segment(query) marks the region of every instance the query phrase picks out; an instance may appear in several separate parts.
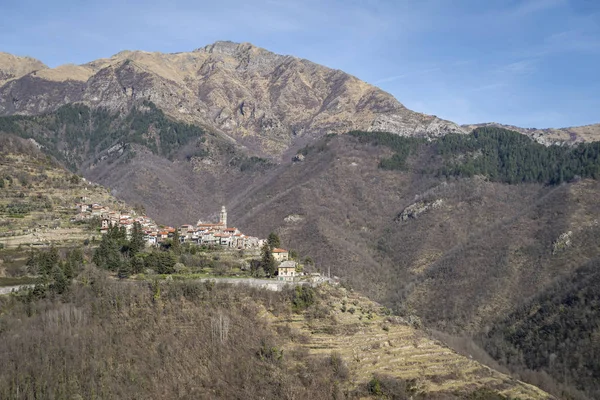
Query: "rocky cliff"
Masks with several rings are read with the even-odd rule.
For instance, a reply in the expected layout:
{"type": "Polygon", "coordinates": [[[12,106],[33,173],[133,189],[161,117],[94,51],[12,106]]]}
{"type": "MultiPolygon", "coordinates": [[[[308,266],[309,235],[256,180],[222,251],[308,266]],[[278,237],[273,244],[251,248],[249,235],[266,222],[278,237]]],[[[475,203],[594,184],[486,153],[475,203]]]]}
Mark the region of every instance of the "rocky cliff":
{"type": "Polygon", "coordinates": [[[462,128],[451,122],[409,110],[389,94],[339,70],[335,70],[295,57],[275,54],[247,43],[218,42],[191,52],[168,54],[133,51],[124,51],[110,58],[97,60],[81,66],[69,65],[47,70],[28,59],[19,59],[20,73],[4,73],[13,79],[0,81],[0,115],[34,115],[53,111],[68,103],[83,103],[94,108],[100,107],[115,111],[127,109],[137,100],[150,100],[175,119],[204,126],[225,134],[259,154],[279,155],[295,143],[303,143],[310,138],[329,133],[340,133],[355,129],[393,132],[401,135],[420,136],[437,136],[452,132],[463,132],[462,128]]]}

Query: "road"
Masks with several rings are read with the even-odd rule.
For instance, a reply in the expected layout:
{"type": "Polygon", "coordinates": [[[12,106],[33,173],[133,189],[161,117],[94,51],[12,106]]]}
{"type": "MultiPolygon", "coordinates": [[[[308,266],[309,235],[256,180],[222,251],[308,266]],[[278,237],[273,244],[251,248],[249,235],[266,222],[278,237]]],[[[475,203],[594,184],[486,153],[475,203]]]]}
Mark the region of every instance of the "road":
{"type": "Polygon", "coordinates": [[[16,291],[22,288],[24,288],[30,286],[34,286],[32,285],[16,285],[18,286],[14,286],[0,287],[0,295],[3,295],[11,293],[13,290],[16,291]]]}
{"type": "Polygon", "coordinates": [[[297,286],[299,285],[316,286],[316,284],[314,283],[303,281],[305,282],[291,282],[271,280],[264,279],[242,278],[201,278],[196,281],[204,282],[207,281],[213,281],[217,283],[224,283],[236,285],[245,285],[253,287],[261,288],[273,291],[280,291],[287,285],[297,286]]]}
{"type": "MultiPolygon", "coordinates": [[[[297,282],[278,281],[274,280],[246,278],[201,278],[193,280],[199,282],[213,281],[216,283],[223,283],[235,285],[244,285],[274,291],[280,291],[288,285],[295,286],[301,285],[314,287],[318,285],[318,283],[305,281],[297,282]]],[[[24,285],[10,286],[4,287],[0,287],[0,295],[5,295],[22,288],[35,285],[29,285],[24,285]]]]}

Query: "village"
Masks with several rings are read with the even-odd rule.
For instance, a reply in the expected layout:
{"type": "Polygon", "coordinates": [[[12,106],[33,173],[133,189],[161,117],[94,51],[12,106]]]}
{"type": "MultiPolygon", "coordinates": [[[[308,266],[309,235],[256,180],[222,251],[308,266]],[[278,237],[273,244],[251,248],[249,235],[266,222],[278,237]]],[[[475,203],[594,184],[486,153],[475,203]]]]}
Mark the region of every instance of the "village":
{"type": "MultiPolygon", "coordinates": [[[[234,227],[227,227],[227,211],[224,205],[221,209],[218,222],[206,222],[199,220],[195,225],[185,224],[178,228],[158,225],[150,218],[144,215],[139,215],[133,210],[126,212],[116,211],[97,203],[90,204],[82,202],[76,204],[77,215],[72,218],[71,222],[86,221],[97,219],[101,220],[100,233],[105,235],[111,227],[125,228],[126,235],[130,236],[135,223],[139,223],[144,233],[144,238],[147,246],[153,246],[157,247],[176,238],[183,244],[188,243],[192,245],[204,246],[226,250],[253,250],[257,252],[264,246],[266,240],[244,234],[234,227]]],[[[277,281],[297,281],[302,275],[299,270],[298,263],[290,259],[290,254],[287,249],[279,248],[273,248],[272,253],[277,266],[277,281]]],[[[322,279],[321,274],[314,273],[310,276],[313,281],[322,279]]]]}

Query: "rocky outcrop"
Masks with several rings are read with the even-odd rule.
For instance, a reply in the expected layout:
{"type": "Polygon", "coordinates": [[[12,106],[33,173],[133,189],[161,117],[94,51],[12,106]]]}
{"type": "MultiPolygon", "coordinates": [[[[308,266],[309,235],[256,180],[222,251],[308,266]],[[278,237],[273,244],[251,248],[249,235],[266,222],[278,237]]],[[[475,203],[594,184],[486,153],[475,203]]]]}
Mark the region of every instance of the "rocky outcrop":
{"type": "Polygon", "coordinates": [[[572,230],[567,232],[563,233],[553,242],[552,247],[552,254],[556,254],[572,246],[572,238],[573,234],[572,230]]]}
{"type": "Polygon", "coordinates": [[[335,70],[295,57],[275,54],[247,43],[218,42],[190,52],[171,54],[130,51],[121,52],[110,58],[97,60],[82,66],[67,66],[35,72],[33,67],[25,74],[0,84],[0,115],[33,115],[52,111],[67,103],[81,102],[93,107],[102,107],[112,110],[126,109],[139,100],[150,100],[173,118],[201,125],[223,133],[256,152],[267,155],[280,155],[303,136],[313,138],[329,133],[341,133],[351,130],[388,131],[407,136],[438,136],[453,132],[463,132],[462,128],[451,122],[408,110],[391,95],[339,70],[335,70]]]}
{"type": "Polygon", "coordinates": [[[416,219],[422,214],[428,211],[433,210],[440,208],[443,204],[443,199],[438,199],[434,201],[419,201],[414,203],[407,207],[396,217],[396,221],[405,221],[409,219],[416,219]]]}

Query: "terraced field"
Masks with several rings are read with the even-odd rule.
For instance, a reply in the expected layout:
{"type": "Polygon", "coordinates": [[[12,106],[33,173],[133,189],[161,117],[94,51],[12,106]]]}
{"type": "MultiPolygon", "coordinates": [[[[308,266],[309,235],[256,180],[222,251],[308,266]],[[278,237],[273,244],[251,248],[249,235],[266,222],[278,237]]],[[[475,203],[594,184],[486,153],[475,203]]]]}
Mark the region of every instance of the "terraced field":
{"type": "Polygon", "coordinates": [[[17,138],[3,135],[0,139],[0,242],[6,249],[27,245],[69,244],[81,241],[92,236],[93,232],[87,231],[87,226],[71,223],[70,219],[76,214],[75,203],[82,201],[116,206],[117,202],[106,189],[88,182],[73,174],[41,153],[33,143],[17,138]]]}
{"type": "Polygon", "coordinates": [[[323,288],[329,297],[327,301],[327,316],[315,318],[309,314],[297,315],[285,320],[273,319],[273,323],[281,329],[291,329],[306,339],[299,343],[290,344],[288,350],[292,351],[300,347],[308,350],[310,354],[327,356],[337,352],[347,364],[350,375],[349,381],[355,386],[366,384],[377,374],[412,382],[417,393],[465,395],[479,388],[485,387],[511,398],[530,399],[549,399],[553,397],[539,389],[491,369],[469,358],[462,356],[435,340],[430,339],[424,332],[417,329],[418,320],[413,318],[411,323],[398,317],[388,316],[384,308],[362,296],[342,289],[323,288]]]}

